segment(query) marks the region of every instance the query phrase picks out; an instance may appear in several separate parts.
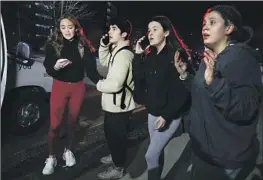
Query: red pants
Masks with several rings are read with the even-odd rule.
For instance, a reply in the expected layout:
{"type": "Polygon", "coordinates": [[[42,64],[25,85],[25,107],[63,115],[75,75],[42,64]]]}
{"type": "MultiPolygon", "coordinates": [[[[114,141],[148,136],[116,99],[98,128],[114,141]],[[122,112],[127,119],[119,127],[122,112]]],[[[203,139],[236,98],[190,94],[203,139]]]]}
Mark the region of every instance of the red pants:
{"type": "Polygon", "coordinates": [[[68,106],[68,126],[69,124],[68,135],[69,142],[68,146],[70,146],[72,140],[80,109],[84,98],[85,90],[85,86],[84,81],[76,82],[78,83],[72,83],[64,82],[57,80],[55,80],[54,78],[51,92],[50,105],[50,129],[48,137],[49,147],[50,153],[53,154],[53,142],[55,137],[57,137],[58,133],[58,129],[62,123],[64,111],[67,104],[68,106]]]}

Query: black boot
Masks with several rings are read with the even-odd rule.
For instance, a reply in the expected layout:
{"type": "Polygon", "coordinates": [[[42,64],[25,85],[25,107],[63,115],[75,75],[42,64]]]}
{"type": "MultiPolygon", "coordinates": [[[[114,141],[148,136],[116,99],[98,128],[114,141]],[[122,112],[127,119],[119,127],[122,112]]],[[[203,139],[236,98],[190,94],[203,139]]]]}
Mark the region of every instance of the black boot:
{"type": "Polygon", "coordinates": [[[153,169],[148,170],[148,180],[160,180],[161,179],[161,175],[160,168],[158,167],[153,169]]]}

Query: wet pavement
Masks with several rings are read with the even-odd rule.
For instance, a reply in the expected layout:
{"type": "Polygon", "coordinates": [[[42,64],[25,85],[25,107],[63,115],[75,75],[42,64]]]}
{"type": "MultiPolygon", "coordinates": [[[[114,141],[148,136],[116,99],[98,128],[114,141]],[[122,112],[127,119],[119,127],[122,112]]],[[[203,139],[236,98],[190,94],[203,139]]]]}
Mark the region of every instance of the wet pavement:
{"type": "MultiPolygon", "coordinates": [[[[97,173],[103,171],[108,166],[100,164],[100,157],[108,155],[109,151],[105,139],[103,129],[103,114],[100,107],[100,94],[88,88],[88,92],[81,113],[81,120],[88,123],[88,127],[79,128],[75,140],[75,155],[78,163],[72,168],[64,168],[62,159],[63,145],[65,139],[63,130],[61,134],[62,140],[59,145],[58,155],[59,164],[54,174],[47,176],[43,176],[41,172],[44,166],[45,159],[48,155],[46,142],[47,128],[43,128],[38,132],[28,137],[19,137],[13,138],[13,141],[2,145],[2,177],[6,180],[92,180],[98,180],[97,173]],[[18,151],[19,147],[22,150],[18,151]]],[[[147,150],[149,142],[147,128],[147,113],[144,108],[139,106],[133,115],[130,125],[129,141],[127,167],[127,171],[125,176],[120,180],[147,180],[147,174],[145,158],[144,156],[147,150]]],[[[165,149],[165,164],[162,176],[164,180],[188,180],[189,176],[188,168],[190,164],[187,160],[188,154],[184,150],[189,138],[187,134],[181,134],[181,131],[178,132],[165,149]],[[185,172],[183,177],[177,177],[177,172],[182,170],[177,167],[179,161],[185,162],[183,167],[185,172]]],[[[251,177],[262,172],[262,157],[261,161],[247,180],[260,180],[259,176],[254,179],[251,177]]],[[[258,133],[261,133],[261,142],[262,140],[262,114],[258,133]]]]}
{"type": "MultiPolygon", "coordinates": [[[[67,177],[70,177],[69,173],[73,175],[79,174],[83,167],[96,167],[98,161],[100,157],[108,153],[108,147],[107,149],[103,128],[103,123],[96,126],[92,126],[88,128],[79,128],[79,131],[76,133],[74,146],[75,148],[75,154],[78,164],[72,168],[67,169],[63,168],[63,163],[62,158],[58,159],[59,165],[56,169],[55,173],[50,176],[43,176],[41,173],[46,158],[48,154],[47,147],[46,143],[39,144],[34,147],[26,149],[15,155],[21,161],[16,161],[16,164],[11,164],[6,157],[4,162],[2,162],[2,177],[7,180],[16,179],[59,179],[64,178],[66,170],[67,177]]],[[[140,111],[134,114],[130,124],[130,129],[129,138],[130,144],[137,143],[142,139],[145,139],[148,135],[147,130],[147,126],[143,120],[144,119],[146,120],[146,111],[140,111]]],[[[62,138],[60,143],[58,146],[58,158],[62,156],[65,140],[67,138],[62,138]]],[[[15,161],[14,156],[12,161],[15,161]]]]}
{"type": "MultiPolygon", "coordinates": [[[[10,135],[4,139],[2,139],[1,155],[2,155],[1,161],[2,167],[2,175],[4,179],[8,179],[21,178],[21,176],[32,176],[32,172],[42,169],[46,158],[48,153],[47,150],[47,134],[49,125],[48,121],[43,127],[36,132],[32,134],[25,136],[14,136],[10,135]]],[[[101,109],[101,94],[93,87],[87,85],[87,91],[80,114],[80,120],[82,127],[78,126],[78,131],[75,140],[77,144],[76,149],[77,154],[88,154],[88,152],[98,151],[96,148],[100,149],[106,149],[100,146],[105,145],[105,141],[103,129],[103,124],[104,114],[101,109]],[[82,126],[83,122],[86,127],[82,126]]],[[[131,139],[135,139],[140,136],[140,129],[135,129],[135,126],[139,125],[146,122],[146,115],[143,107],[138,105],[134,114],[137,114],[131,124],[131,130],[130,135],[131,139]]],[[[66,121],[65,121],[61,128],[60,135],[62,143],[65,138],[66,134],[66,121]]],[[[147,133],[147,130],[142,133],[147,133]]]]}
{"type": "MultiPolygon", "coordinates": [[[[24,136],[15,136],[9,135],[2,139],[2,145],[1,149],[2,159],[2,171],[5,171],[5,169],[9,169],[32,156],[35,156],[35,149],[41,149],[43,145],[47,144],[47,136],[49,124],[49,121],[47,120],[46,124],[34,133],[24,136]]],[[[94,88],[88,87],[87,90],[86,97],[83,104],[80,115],[80,120],[84,120],[90,124],[91,127],[97,124],[101,123],[102,118],[103,114],[102,113],[100,104],[101,96],[94,88]]],[[[66,125],[66,121],[64,121],[63,127],[67,126],[66,125]]],[[[60,135],[63,136],[63,131],[61,131],[60,135]]]]}
{"type": "MultiPolygon", "coordinates": [[[[176,180],[187,180],[189,177],[189,173],[187,172],[183,174],[179,177],[176,177],[176,173],[179,169],[177,164],[178,160],[185,162],[185,166],[180,166],[181,168],[185,167],[186,169],[190,164],[188,160],[189,156],[188,152],[184,151],[185,148],[189,139],[188,135],[184,134],[180,135],[172,139],[166,147],[164,151],[164,167],[162,175],[162,178],[166,180],[171,180],[176,178],[176,180]],[[182,151],[184,153],[182,156],[182,151]]],[[[147,180],[147,165],[144,157],[146,153],[148,147],[149,141],[149,137],[134,146],[128,149],[129,159],[128,157],[127,168],[126,173],[124,177],[119,180],[147,180]]],[[[95,168],[84,169],[80,175],[74,178],[74,180],[99,180],[97,176],[98,173],[106,170],[107,166],[101,164],[95,168]]]]}

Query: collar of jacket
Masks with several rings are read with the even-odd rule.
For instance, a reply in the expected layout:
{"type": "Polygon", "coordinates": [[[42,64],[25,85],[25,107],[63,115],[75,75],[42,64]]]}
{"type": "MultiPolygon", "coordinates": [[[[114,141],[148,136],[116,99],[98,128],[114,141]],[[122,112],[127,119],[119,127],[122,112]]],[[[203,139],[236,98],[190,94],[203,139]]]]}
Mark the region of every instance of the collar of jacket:
{"type": "Polygon", "coordinates": [[[157,49],[155,48],[151,48],[151,50],[150,54],[153,55],[157,56],[165,54],[169,52],[170,50],[168,49],[172,49],[166,44],[161,51],[157,54],[157,49]]]}
{"type": "Polygon", "coordinates": [[[124,41],[124,42],[120,44],[117,46],[113,47],[112,51],[110,52],[113,54],[114,54],[121,48],[126,46],[130,46],[130,43],[127,43],[127,41],[124,41]]]}
{"type": "Polygon", "coordinates": [[[75,36],[71,41],[66,39],[63,37],[63,40],[64,46],[72,46],[73,44],[73,46],[78,44],[78,43],[80,39],[79,37],[75,36]]]}

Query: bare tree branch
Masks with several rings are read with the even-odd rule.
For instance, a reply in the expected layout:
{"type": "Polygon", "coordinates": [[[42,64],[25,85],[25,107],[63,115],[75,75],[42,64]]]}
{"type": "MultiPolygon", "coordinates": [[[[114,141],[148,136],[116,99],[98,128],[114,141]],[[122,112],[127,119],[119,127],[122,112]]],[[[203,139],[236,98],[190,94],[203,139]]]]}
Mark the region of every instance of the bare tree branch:
{"type": "MultiPolygon", "coordinates": [[[[85,18],[91,18],[98,12],[93,11],[89,6],[88,4],[83,4],[83,2],[77,1],[64,1],[63,4],[63,14],[67,13],[68,14],[72,14],[76,16],[76,18],[80,19],[85,18]]],[[[54,11],[58,11],[54,14],[56,14],[56,16],[60,16],[58,12],[62,11],[61,10],[62,2],[60,1],[56,1],[56,7],[54,11]]]]}

